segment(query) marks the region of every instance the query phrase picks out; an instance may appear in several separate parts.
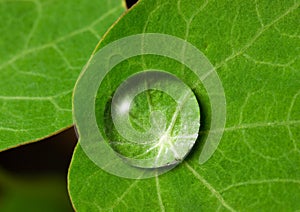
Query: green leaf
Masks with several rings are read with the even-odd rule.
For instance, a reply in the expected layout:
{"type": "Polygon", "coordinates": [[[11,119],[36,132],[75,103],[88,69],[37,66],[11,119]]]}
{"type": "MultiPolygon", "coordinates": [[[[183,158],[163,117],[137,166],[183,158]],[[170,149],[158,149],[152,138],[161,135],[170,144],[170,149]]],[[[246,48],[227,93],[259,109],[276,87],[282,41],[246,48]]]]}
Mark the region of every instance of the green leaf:
{"type": "Polygon", "coordinates": [[[83,1],[78,2],[70,0],[66,1],[5,1],[0,1],[0,32],[1,36],[0,43],[0,130],[0,150],[43,138],[72,125],[71,95],[77,78],[83,66],[89,58],[97,42],[124,10],[124,4],[121,0],[83,1]]]}
{"type": "MultiPolygon", "coordinates": [[[[300,34],[298,25],[300,17],[300,1],[240,1],[156,0],[142,0],[125,15],[110,31],[102,42],[102,46],[126,36],[145,32],[170,34],[186,40],[201,50],[214,65],[222,82],[225,92],[227,105],[226,126],[221,142],[211,159],[204,164],[199,165],[199,156],[208,128],[201,128],[200,137],[189,156],[180,165],[163,175],[150,179],[136,180],[126,179],[108,174],[90,161],[80,146],[77,146],[73,157],[69,174],[69,189],[74,206],[79,211],[115,210],[120,211],[193,211],[197,210],[216,211],[251,211],[260,210],[294,211],[300,209],[300,110],[300,56],[300,34]]],[[[192,88],[195,83],[187,73],[182,65],[165,58],[150,56],[133,58],[116,67],[116,71],[127,70],[134,72],[142,67],[167,70],[180,77],[192,88]]],[[[207,102],[205,91],[197,85],[193,90],[199,98],[201,107],[207,102]]],[[[210,114],[205,108],[201,113],[201,119],[206,127],[210,114]]],[[[112,81],[123,77],[122,72],[118,75],[111,72],[112,81]]]]}
{"type": "Polygon", "coordinates": [[[46,176],[42,175],[38,176],[32,175],[26,175],[18,176],[7,173],[1,169],[0,172],[1,200],[0,210],[3,212],[33,211],[39,211],[52,212],[54,211],[61,212],[73,211],[72,207],[69,200],[65,186],[64,176],[59,175],[55,174],[51,174],[46,176]]]}

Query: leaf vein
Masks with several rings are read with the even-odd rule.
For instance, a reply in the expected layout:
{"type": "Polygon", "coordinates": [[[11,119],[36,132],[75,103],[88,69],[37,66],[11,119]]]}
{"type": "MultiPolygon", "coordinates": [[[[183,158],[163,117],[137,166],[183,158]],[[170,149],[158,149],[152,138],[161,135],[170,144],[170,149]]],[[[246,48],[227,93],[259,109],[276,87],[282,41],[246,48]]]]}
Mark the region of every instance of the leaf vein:
{"type": "Polygon", "coordinates": [[[220,193],[210,184],[198,173],[186,162],[184,164],[193,175],[208,189],[220,202],[224,207],[231,211],[235,211],[224,199],[220,193]]]}

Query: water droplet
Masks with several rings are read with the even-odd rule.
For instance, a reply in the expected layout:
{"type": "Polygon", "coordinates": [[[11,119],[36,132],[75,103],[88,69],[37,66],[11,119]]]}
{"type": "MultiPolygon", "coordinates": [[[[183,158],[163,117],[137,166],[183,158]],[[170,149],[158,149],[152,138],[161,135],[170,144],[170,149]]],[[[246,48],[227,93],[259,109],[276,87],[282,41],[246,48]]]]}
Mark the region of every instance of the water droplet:
{"type": "MultiPolygon", "coordinates": [[[[189,152],[193,146],[197,138],[200,124],[200,112],[197,100],[191,89],[175,76],[166,72],[155,70],[148,70],[133,75],[126,79],[117,89],[113,97],[111,105],[111,120],[115,129],[106,129],[114,132],[110,134],[108,142],[116,152],[122,158],[131,165],[143,168],[157,168],[181,162],[189,152]]],[[[112,126],[111,124],[106,126],[112,126]]]]}

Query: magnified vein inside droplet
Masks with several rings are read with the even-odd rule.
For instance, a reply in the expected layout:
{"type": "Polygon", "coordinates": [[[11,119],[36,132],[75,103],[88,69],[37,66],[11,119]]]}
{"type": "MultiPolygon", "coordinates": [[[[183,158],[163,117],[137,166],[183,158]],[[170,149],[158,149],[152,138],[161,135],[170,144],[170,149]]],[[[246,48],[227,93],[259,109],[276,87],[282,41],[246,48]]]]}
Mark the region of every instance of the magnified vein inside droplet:
{"type": "Polygon", "coordinates": [[[147,71],[135,75],[123,82],[114,94],[113,101],[108,104],[109,108],[106,115],[105,133],[109,144],[116,152],[121,157],[132,165],[145,168],[151,168],[160,167],[180,162],[189,152],[197,139],[199,127],[200,117],[199,107],[196,99],[192,91],[182,82],[174,76],[165,72],[151,71],[147,71]]]}

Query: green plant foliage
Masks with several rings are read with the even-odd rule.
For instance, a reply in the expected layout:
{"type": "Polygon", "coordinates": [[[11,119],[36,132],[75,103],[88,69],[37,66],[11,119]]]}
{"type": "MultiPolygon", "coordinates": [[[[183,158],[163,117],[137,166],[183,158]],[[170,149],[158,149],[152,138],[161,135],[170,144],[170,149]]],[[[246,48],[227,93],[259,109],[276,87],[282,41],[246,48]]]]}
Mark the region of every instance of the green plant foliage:
{"type": "MultiPolygon", "coordinates": [[[[274,210],[285,211],[300,210],[300,133],[300,89],[299,85],[300,73],[300,34],[299,30],[300,10],[300,1],[270,1],[266,0],[256,1],[209,1],[187,0],[141,0],[112,28],[103,41],[101,46],[126,36],[146,32],[164,33],[182,38],[193,44],[205,54],[215,67],[224,87],[227,105],[227,119],[225,131],[219,146],[212,158],[202,165],[198,163],[202,138],[207,133],[205,128],[201,130],[199,142],[182,164],[167,173],[155,178],[140,180],[130,180],[110,175],[92,163],[79,146],[75,150],[69,174],[69,188],[73,204],[78,211],[114,210],[119,211],[193,211],[197,210],[216,211],[251,211],[255,210],[266,211],[274,210]]],[[[126,63],[120,65],[120,69],[137,70],[141,67],[169,70],[180,76],[182,65],[170,60],[150,56],[133,58],[126,63]]],[[[187,75],[183,80],[192,88],[194,84],[187,75]]],[[[208,116],[207,111],[201,112],[201,120],[208,116]]],[[[195,92],[198,93],[202,90],[195,88],[195,92]]],[[[200,102],[206,100],[200,97],[200,102]]],[[[113,75],[117,78],[122,75],[113,75]]]]}
{"type": "Polygon", "coordinates": [[[42,138],[72,125],[72,111],[71,101],[72,91],[77,78],[83,66],[87,61],[99,39],[120,15],[124,10],[124,3],[120,0],[82,1],[48,1],[34,1],[5,1],[0,1],[0,111],[0,150],[12,147],[42,138]]]}
{"type": "Polygon", "coordinates": [[[0,210],[3,212],[9,212],[28,211],[35,212],[39,211],[52,212],[54,211],[59,212],[64,212],[73,211],[71,204],[70,204],[66,190],[64,187],[65,183],[64,181],[64,177],[56,174],[44,175],[37,176],[31,175],[22,175],[22,177],[13,175],[12,173],[7,173],[0,169],[0,177],[1,199],[0,210]]]}

